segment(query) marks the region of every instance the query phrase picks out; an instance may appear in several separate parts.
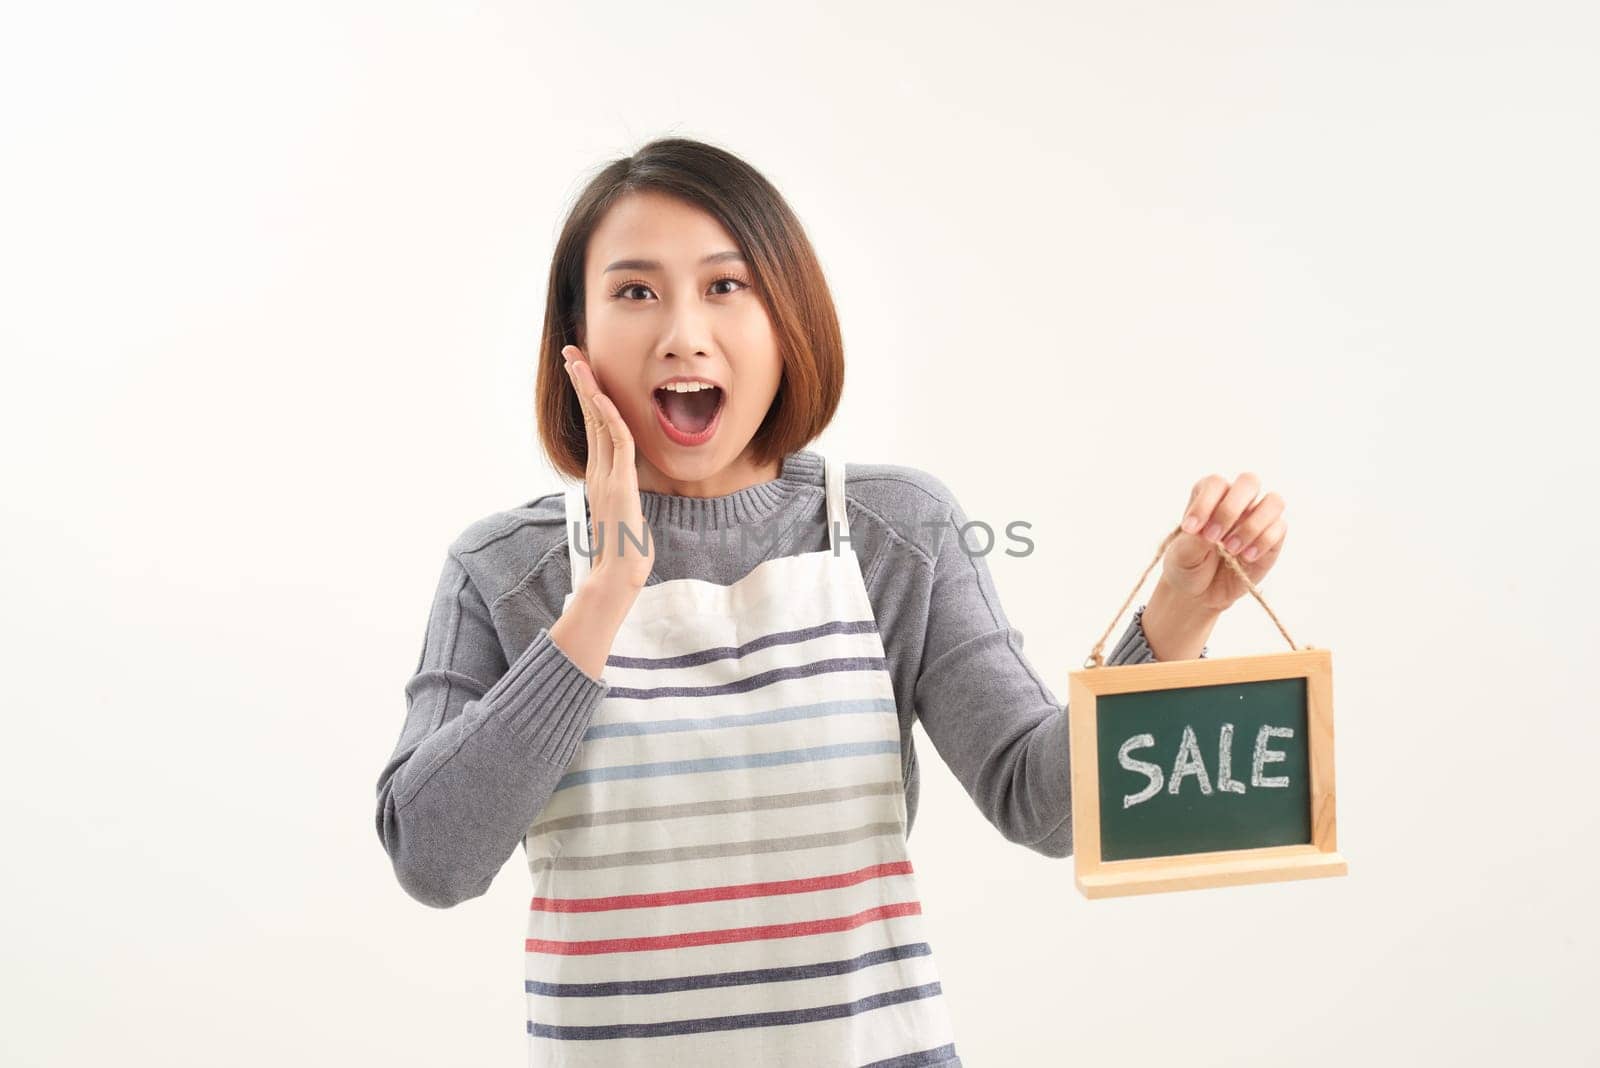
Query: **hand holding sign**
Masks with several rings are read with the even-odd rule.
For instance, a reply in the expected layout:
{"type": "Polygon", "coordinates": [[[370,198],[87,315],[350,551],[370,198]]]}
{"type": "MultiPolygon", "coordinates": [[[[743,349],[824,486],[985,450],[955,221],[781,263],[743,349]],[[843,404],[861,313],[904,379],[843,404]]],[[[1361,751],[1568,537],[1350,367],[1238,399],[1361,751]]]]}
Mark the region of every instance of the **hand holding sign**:
{"type": "Polygon", "coordinates": [[[1234,556],[1251,582],[1258,585],[1279,558],[1286,532],[1283,498],[1274,492],[1255,499],[1261,483],[1255,473],[1243,472],[1231,483],[1218,474],[1208,475],[1193,486],[1179,533],[1165,551],[1161,580],[1175,592],[1206,611],[1221,612],[1249,591],[1238,572],[1224,562],[1222,552],[1234,556]]]}
{"type": "Polygon", "coordinates": [[[1185,523],[1169,532],[1085,662],[1085,669],[1069,673],[1070,781],[1078,889],[1089,898],[1346,875],[1349,867],[1337,847],[1333,746],[1332,668],[1330,652],[1297,645],[1255,585],[1277,559],[1283,539],[1282,502],[1274,493],[1255,503],[1256,478],[1247,472],[1231,485],[1212,475],[1195,485],[1185,523]],[[1273,620],[1293,652],[1209,660],[1193,659],[1104,667],[1103,649],[1110,633],[1158,561],[1168,560],[1164,584],[1185,584],[1195,604],[1217,613],[1249,591],[1273,620]]]}

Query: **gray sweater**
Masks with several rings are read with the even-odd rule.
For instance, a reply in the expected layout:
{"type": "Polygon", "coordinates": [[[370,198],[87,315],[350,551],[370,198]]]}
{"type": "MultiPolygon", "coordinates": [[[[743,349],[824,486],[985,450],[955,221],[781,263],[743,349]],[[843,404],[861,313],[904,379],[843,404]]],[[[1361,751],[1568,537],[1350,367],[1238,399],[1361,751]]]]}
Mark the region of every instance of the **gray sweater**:
{"type": "MultiPolygon", "coordinates": [[[[572,759],[608,683],[587,676],[547,635],[571,586],[563,495],[559,491],[473,522],[449,547],[429,616],[419,662],[405,689],[407,711],[401,735],[377,782],[376,829],[403,889],[423,904],[444,908],[484,894],[544,806],[572,759]]],[[[1007,839],[1054,858],[1072,853],[1068,715],[1022,652],[1023,637],[1006,619],[985,558],[989,553],[1032,549],[1026,528],[1008,529],[1006,520],[962,532],[969,520],[948,488],[933,475],[908,466],[848,463],[845,502],[850,535],[879,628],[898,706],[908,821],[915,822],[920,778],[911,726],[918,718],[935,748],[985,816],[1007,839]]],[[[729,585],[767,559],[828,548],[822,455],[803,448],[784,458],[780,478],[712,499],[640,492],[656,555],[650,584],[688,577],[729,585]]],[[[1155,660],[1142,634],[1142,604],[1105,662],[1112,665],[1155,660]]]]}

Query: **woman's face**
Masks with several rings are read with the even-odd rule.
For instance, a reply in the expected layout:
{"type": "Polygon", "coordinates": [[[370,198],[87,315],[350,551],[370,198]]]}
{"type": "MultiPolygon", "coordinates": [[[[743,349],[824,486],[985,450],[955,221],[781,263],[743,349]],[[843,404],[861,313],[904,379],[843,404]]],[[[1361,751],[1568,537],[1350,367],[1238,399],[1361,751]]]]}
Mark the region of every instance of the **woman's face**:
{"type": "Polygon", "coordinates": [[[700,496],[721,495],[777,474],[757,471],[743,454],[774,400],[783,368],[772,326],[735,239],[712,215],[675,197],[652,190],[628,194],[613,205],[591,236],[585,262],[585,323],[580,343],[604,392],[617,406],[635,439],[640,489],[700,496]],[[691,392],[663,391],[660,386],[679,379],[710,383],[714,388],[691,392]]]}

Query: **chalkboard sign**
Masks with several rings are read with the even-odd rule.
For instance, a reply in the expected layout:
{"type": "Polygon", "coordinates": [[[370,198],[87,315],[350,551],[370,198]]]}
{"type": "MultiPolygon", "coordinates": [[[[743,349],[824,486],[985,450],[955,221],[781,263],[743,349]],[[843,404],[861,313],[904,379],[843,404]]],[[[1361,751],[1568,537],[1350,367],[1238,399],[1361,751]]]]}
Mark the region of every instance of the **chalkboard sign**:
{"type": "Polygon", "coordinates": [[[1290,653],[1093,668],[1071,673],[1068,712],[1072,736],[1072,790],[1077,886],[1087,897],[1098,897],[1347,874],[1347,863],[1336,851],[1330,652],[1307,649],[1290,653]]]}

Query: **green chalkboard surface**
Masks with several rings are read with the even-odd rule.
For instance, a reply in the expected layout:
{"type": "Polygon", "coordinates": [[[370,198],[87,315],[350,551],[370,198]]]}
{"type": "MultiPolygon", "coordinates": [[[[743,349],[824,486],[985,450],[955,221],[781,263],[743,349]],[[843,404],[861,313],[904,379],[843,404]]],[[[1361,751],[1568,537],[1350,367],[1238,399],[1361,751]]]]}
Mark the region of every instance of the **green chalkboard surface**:
{"type": "Polygon", "coordinates": [[[1307,679],[1298,677],[1103,695],[1098,697],[1097,750],[1101,860],[1106,861],[1312,843],[1310,763],[1307,736],[1307,679]]]}

